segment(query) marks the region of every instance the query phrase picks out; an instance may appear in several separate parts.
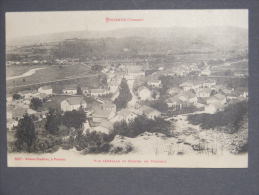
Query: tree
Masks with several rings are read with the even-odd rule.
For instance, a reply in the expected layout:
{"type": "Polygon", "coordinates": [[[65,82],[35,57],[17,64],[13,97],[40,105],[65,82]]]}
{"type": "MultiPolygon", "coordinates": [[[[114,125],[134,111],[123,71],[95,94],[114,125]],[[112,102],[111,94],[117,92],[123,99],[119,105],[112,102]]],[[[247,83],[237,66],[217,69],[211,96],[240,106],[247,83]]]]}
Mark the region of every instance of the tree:
{"type": "Polygon", "coordinates": [[[82,95],[82,90],[80,86],[78,86],[77,89],[77,95],[82,95]]]}
{"type": "Polygon", "coordinates": [[[31,152],[32,146],[36,139],[35,127],[33,121],[33,119],[27,114],[26,114],[19,120],[18,125],[16,128],[16,132],[15,134],[16,140],[15,144],[18,151],[22,151],[24,150],[30,152],[31,152]]]}
{"type": "Polygon", "coordinates": [[[117,110],[119,110],[123,108],[126,108],[127,107],[127,103],[132,99],[132,93],[131,95],[129,87],[125,78],[123,78],[119,87],[119,95],[115,100],[114,102],[116,105],[117,110]]]}
{"type": "Polygon", "coordinates": [[[103,67],[100,65],[96,65],[98,64],[91,66],[91,70],[97,72],[101,71],[103,67]]]}
{"type": "Polygon", "coordinates": [[[170,129],[171,130],[173,126],[170,122],[163,120],[165,119],[159,118],[151,119],[144,115],[139,115],[141,116],[138,116],[134,119],[128,123],[126,121],[122,121],[114,123],[113,129],[113,133],[116,134],[129,137],[135,137],[142,133],[147,132],[151,132],[151,133],[155,132],[159,132],[164,134],[168,136],[171,135],[170,129]]]}
{"type": "Polygon", "coordinates": [[[160,99],[158,100],[152,101],[150,104],[150,106],[154,108],[163,113],[166,113],[168,110],[168,106],[165,102],[160,99]]]}
{"type": "Polygon", "coordinates": [[[20,94],[16,93],[14,94],[13,94],[12,98],[13,96],[13,100],[18,100],[22,98],[22,96],[20,94]]]}
{"type": "Polygon", "coordinates": [[[51,109],[50,109],[48,114],[47,115],[46,119],[47,119],[45,126],[46,129],[49,133],[54,134],[58,133],[59,127],[61,124],[61,114],[56,111],[57,110],[51,109]]]}
{"type": "Polygon", "coordinates": [[[30,104],[30,108],[34,110],[36,110],[41,107],[42,107],[43,103],[41,99],[37,98],[32,98],[30,104]]]}
{"type": "Polygon", "coordinates": [[[65,112],[63,117],[62,120],[64,125],[68,127],[73,127],[77,129],[80,129],[85,121],[86,121],[86,114],[83,109],[81,109],[77,111],[76,110],[70,111],[65,112]]]}

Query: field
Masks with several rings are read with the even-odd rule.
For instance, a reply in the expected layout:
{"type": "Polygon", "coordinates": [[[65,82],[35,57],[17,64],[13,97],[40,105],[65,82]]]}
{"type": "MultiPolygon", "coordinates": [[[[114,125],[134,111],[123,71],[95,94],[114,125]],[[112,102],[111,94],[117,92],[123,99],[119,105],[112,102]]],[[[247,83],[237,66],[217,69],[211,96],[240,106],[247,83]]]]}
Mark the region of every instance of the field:
{"type": "MultiPolygon", "coordinates": [[[[60,79],[63,79],[75,76],[83,76],[88,74],[90,69],[88,65],[84,65],[79,64],[75,65],[69,65],[63,66],[55,65],[49,66],[51,65],[39,66],[38,67],[42,67],[47,68],[38,71],[34,74],[30,76],[22,78],[15,79],[7,81],[7,87],[13,87],[21,85],[25,85],[42,82],[52,81],[60,79]]],[[[23,73],[29,70],[37,67],[31,66],[8,66],[6,72],[7,72],[7,76],[15,76],[23,73]]]]}

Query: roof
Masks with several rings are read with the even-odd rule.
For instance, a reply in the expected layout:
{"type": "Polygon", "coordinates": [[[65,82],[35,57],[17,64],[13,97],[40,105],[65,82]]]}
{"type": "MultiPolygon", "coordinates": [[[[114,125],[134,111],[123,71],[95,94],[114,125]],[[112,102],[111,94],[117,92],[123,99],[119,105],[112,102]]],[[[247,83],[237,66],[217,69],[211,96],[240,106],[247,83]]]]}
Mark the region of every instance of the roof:
{"type": "Polygon", "coordinates": [[[172,97],[171,97],[166,100],[167,103],[174,103],[181,104],[184,102],[181,100],[176,96],[172,97]]]}
{"type": "Polygon", "coordinates": [[[96,104],[93,106],[92,105],[93,117],[98,118],[108,118],[112,112],[113,111],[109,109],[109,110],[103,108],[106,107],[106,106],[107,105],[98,103],[96,104]]]}
{"type": "Polygon", "coordinates": [[[118,116],[125,117],[129,116],[131,114],[136,114],[130,110],[125,108],[126,109],[123,109],[118,112],[117,113],[118,116]]]}
{"type": "Polygon", "coordinates": [[[196,96],[193,92],[187,91],[185,93],[185,91],[177,95],[179,98],[182,97],[184,97],[185,99],[189,99],[197,97],[196,96]]]}
{"type": "Polygon", "coordinates": [[[91,89],[91,93],[105,93],[107,91],[104,89],[91,89]]]}
{"type": "Polygon", "coordinates": [[[214,80],[208,80],[204,81],[204,83],[216,83],[216,81],[214,80]]]}
{"type": "Polygon", "coordinates": [[[181,84],[179,85],[182,87],[188,86],[186,87],[197,85],[203,84],[201,83],[203,82],[196,80],[192,81],[188,81],[184,82],[181,84]]]}
{"type": "Polygon", "coordinates": [[[108,134],[109,133],[109,129],[105,127],[102,126],[98,126],[93,128],[94,130],[95,131],[103,133],[107,133],[108,134]]]}
{"type": "Polygon", "coordinates": [[[67,87],[62,90],[77,90],[77,88],[75,87],[67,87]]]}
{"type": "Polygon", "coordinates": [[[166,91],[169,93],[178,93],[182,91],[180,88],[174,87],[172,88],[170,88],[166,91]]]}
{"type": "Polygon", "coordinates": [[[22,107],[16,107],[12,112],[13,116],[16,117],[22,117],[27,111],[27,109],[22,107]]]}
{"type": "Polygon", "coordinates": [[[111,107],[112,108],[117,106],[113,103],[113,102],[105,100],[103,104],[103,106],[107,108],[107,107],[111,107]]]}
{"type": "Polygon", "coordinates": [[[221,94],[217,94],[213,96],[208,99],[207,102],[215,101],[216,102],[221,101],[225,99],[225,96],[221,94]]]}
{"type": "Polygon", "coordinates": [[[211,93],[212,90],[208,88],[203,88],[199,90],[199,93],[203,92],[204,93],[211,93]]]}
{"type": "Polygon", "coordinates": [[[161,80],[155,78],[151,78],[148,82],[149,83],[161,83],[161,80]]]}
{"type": "Polygon", "coordinates": [[[150,89],[144,86],[142,86],[138,88],[138,92],[139,92],[146,89],[150,91],[150,89]]]}
{"type": "Polygon", "coordinates": [[[81,97],[69,97],[71,98],[67,98],[66,100],[63,100],[68,102],[68,104],[73,105],[86,104],[86,101],[81,97]]]}
{"type": "Polygon", "coordinates": [[[134,65],[132,66],[127,66],[127,71],[131,73],[142,72],[143,71],[141,66],[134,65]]]}
{"type": "Polygon", "coordinates": [[[225,96],[221,94],[215,94],[217,95],[213,96],[219,100],[221,100],[225,99],[225,96]]]}
{"type": "Polygon", "coordinates": [[[138,109],[144,113],[142,114],[146,114],[147,115],[152,113],[156,113],[160,114],[161,113],[157,110],[148,106],[144,105],[138,109]]]}

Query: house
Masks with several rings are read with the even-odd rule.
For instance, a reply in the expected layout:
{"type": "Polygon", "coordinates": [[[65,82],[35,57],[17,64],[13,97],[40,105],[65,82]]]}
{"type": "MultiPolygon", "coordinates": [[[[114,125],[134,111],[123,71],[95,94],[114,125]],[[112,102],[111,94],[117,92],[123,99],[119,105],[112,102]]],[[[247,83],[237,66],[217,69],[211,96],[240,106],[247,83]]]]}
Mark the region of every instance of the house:
{"type": "Polygon", "coordinates": [[[107,84],[108,82],[109,89],[111,93],[115,93],[117,90],[121,82],[122,77],[118,76],[114,76],[114,77],[108,79],[107,84]]]}
{"type": "Polygon", "coordinates": [[[16,120],[7,120],[7,127],[9,131],[10,131],[14,129],[14,127],[18,126],[18,121],[16,120]]]}
{"type": "Polygon", "coordinates": [[[12,112],[12,115],[13,119],[18,120],[23,117],[23,116],[27,111],[27,109],[19,106],[19,107],[14,108],[12,112]]]}
{"type": "Polygon", "coordinates": [[[138,95],[141,100],[145,100],[152,99],[152,94],[151,90],[144,86],[142,86],[138,88],[138,95]]]}
{"type": "Polygon", "coordinates": [[[177,95],[180,100],[184,102],[187,102],[192,104],[196,104],[198,100],[197,96],[192,92],[190,91],[185,91],[177,95]]]}
{"type": "Polygon", "coordinates": [[[87,104],[85,100],[81,97],[71,97],[66,99],[61,102],[61,110],[65,112],[66,111],[79,110],[79,108],[81,108],[85,109],[87,106],[87,104]]]}
{"type": "Polygon", "coordinates": [[[91,96],[101,96],[109,94],[109,91],[105,89],[91,89],[90,92],[91,96]]]}
{"type": "Polygon", "coordinates": [[[66,88],[62,90],[63,94],[73,95],[77,94],[77,88],[75,87],[70,87],[66,88]]]}
{"type": "Polygon", "coordinates": [[[81,87],[82,92],[84,95],[88,95],[90,92],[88,88],[86,87],[81,87]]]}
{"type": "Polygon", "coordinates": [[[127,122],[129,122],[138,116],[136,113],[131,110],[127,109],[123,109],[121,110],[118,112],[117,112],[116,116],[111,119],[112,122],[116,122],[123,121],[123,120],[127,122]]]}
{"type": "Polygon", "coordinates": [[[241,96],[241,97],[248,98],[248,92],[246,91],[244,91],[242,95],[241,96]]]}
{"type": "Polygon", "coordinates": [[[207,87],[210,88],[216,85],[216,81],[214,80],[207,80],[209,81],[205,81],[203,84],[203,87],[207,87]]]}
{"type": "Polygon", "coordinates": [[[225,94],[226,95],[231,95],[233,93],[234,89],[233,88],[231,89],[230,89],[225,88],[221,89],[221,92],[225,94]]]}
{"type": "Polygon", "coordinates": [[[102,133],[109,134],[110,130],[107,128],[101,125],[94,127],[90,130],[91,131],[89,132],[94,131],[102,133]]]}
{"type": "Polygon", "coordinates": [[[53,93],[53,88],[52,90],[51,86],[43,86],[39,88],[38,91],[40,93],[50,95],[53,93]]]}
{"type": "Polygon", "coordinates": [[[168,94],[172,96],[179,94],[181,91],[181,89],[176,87],[172,87],[174,88],[169,88],[167,91],[168,94]]]}
{"type": "Polygon", "coordinates": [[[13,116],[12,112],[8,111],[7,112],[7,120],[10,119],[14,118],[13,117],[13,116]]]}
{"type": "Polygon", "coordinates": [[[217,112],[218,111],[222,110],[224,107],[224,105],[220,103],[216,102],[213,103],[205,106],[204,112],[205,111],[207,113],[213,114],[217,112]]]}
{"type": "Polygon", "coordinates": [[[207,68],[205,68],[202,72],[201,70],[200,76],[207,76],[211,75],[211,72],[208,66],[207,68]]]}
{"type": "Polygon", "coordinates": [[[21,95],[25,96],[24,97],[24,99],[31,99],[37,91],[33,90],[25,90],[21,92],[21,95]]]}
{"type": "Polygon", "coordinates": [[[160,88],[162,85],[161,80],[155,79],[153,79],[149,81],[148,80],[147,84],[152,87],[160,88]]]}
{"type": "Polygon", "coordinates": [[[179,86],[185,91],[191,90],[193,87],[193,83],[189,82],[185,82],[179,85],[179,86]]]}
{"type": "Polygon", "coordinates": [[[141,66],[133,65],[129,65],[131,66],[127,66],[125,74],[125,78],[128,80],[133,80],[137,78],[135,77],[144,76],[145,76],[145,72],[143,71],[141,66]]]}
{"type": "Polygon", "coordinates": [[[224,95],[220,94],[217,94],[213,96],[208,99],[207,100],[207,104],[219,104],[224,105],[225,104],[227,99],[226,98],[224,95]]]}
{"type": "Polygon", "coordinates": [[[144,105],[138,109],[137,112],[141,115],[143,114],[147,116],[148,118],[153,119],[156,117],[157,117],[161,116],[161,112],[160,112],[157,110],[148,106],[144,105]]]}
{"type": "Polygon", "coordinates": [[[166,100],[166,105],[167,103],[168,107],[173,109],[174,110],[179,110],[183,108],[186,103],[179,99],[178,96],[174,96],[176,97],[171,97],[166,100]]]}
{"type": "Polygon", "coordinates": [[[212,90],[208,88],[202,88],[198,90],[197,89],[196,95],[197,93],[197,97],[206,98],[206,97],[210,97],[212,90]]]}
{"type": "Polygon", "coordinates": [[[203,86],[202,82],[198,81],[188,81],[186,82],[185,82],[179,85],[181,89],[182,88],[184,91],[188,91],[192,89],[195,90],[202,87],[203,86]]]}
{"type": "Polygon", "coordinates": [[[104,101],[104,103],[101,103],[97,102],[93,103],[92,108],[92,116],[91,116],[94,123],[99,123],[104,121],[105,120],[109,120],[113,117],[115,116],[116,112],[116,105],[109,101],[104,101]]]}

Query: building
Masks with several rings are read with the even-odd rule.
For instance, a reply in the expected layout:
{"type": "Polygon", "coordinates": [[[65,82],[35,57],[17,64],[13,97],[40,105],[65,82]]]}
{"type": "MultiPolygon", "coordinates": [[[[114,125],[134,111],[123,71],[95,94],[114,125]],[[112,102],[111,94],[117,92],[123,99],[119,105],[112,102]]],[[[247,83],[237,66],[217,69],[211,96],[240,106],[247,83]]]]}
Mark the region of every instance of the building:
{"type": "Polygon", "coordinates": [[[197,89],[196,95],[197,93],[197,97],[205,98],[210,97],[212,90],[208,88],[202,88],[198,90],[197,89]]]}
{"type": "Polygon", "coordinates": [[[61,110],[65,112],[66,111],[79,110],[79,108],[81,108],[86,109],[87,105],[87,104],[83,98],[81,97],[71,97],[66,99],[61,102],[61,110]]]}
{"type": "Polygon", "coordinates": [[[225,104],[227,100],[226,96],[225,96],[221,94],[217,94],[213,96],[208,99],[207,98],[207,102],[208,106],[210,104],[219,104],[224,105],[225,104]]]}
{"type": "Polygon", "coordinates": [[[153,119],[157,117],[161,116],[161,112],[160,112],[157,110],[148,106],[144,105],[140,107],[137,111],[141,116],[142,114],[147,116],[148,118],[153,119]]]}
{"type": "Polygon", "coordinates": [[[196,104],[198,102],[198,98],[197,97],[193,92],[189,91],[184,91],[186,92],[183,92],[177,95],[180,100],[184,102],[186,102],[190,104],[190,103],[192,104],[196,104]]]}
{"type": "Polygon", "coordinates": [[[120,76],[112,76],[114,77],[109,78],[107,82],[108,82],[109,89],[111,93],[115,93],[117,91],[122,79],[122,77],[120,76]]]}
{"type": "Polygon", "coordinates": [[[224,108],[224,104],[223,106],[222,104],[217,102],[214,102],[210,104],[205,106],[204,112],[205,111],[207,113],[213,114],[217,112],[218,111],[222,110],[224,108]]]}
{"type": "Polygon", "coordinates": [[[77,88],[73,87],[70,87],[66,88],[62,90],[63,94],[73,95],[77,94],[77,88]]]}
{"type": "Polygon", "coordinates": [[[111,119],[112,122],[116,122],[123,121],[123,120],[127,122],[129,122],[138,116],[136,113],[131,110],[130,110],[126,108],[127,109],[123,109],[118,112],[117,112],[116,116],[111,119]]]}
{"type": "Polygon", "coordinates": [[[148,80],[147,84],[152,87],[158,88],[162,87],[162,85],[161,80],[155,79],[153,79],[149,81],[148,80]]]}
{"type": "Polygon", "coordinates": [[[203,85],[201,82],[197,81],[188,81],[186,82],[185,82],[181,84],[180,83],[180,87],[185,91],[188,91],[192,89],[195,90],[204,86],[203,85]]]}
{"type": "Polygon", "coordinates": [[[104,103],[95,102],[92,106],[92,119],[94,123],[100,123],[106,120],[108,120],[114,117],[116,113],[116,105],[111,102],[107,101],[102,102],[104,103]]]}
{"type": "Polygon", "coordinates": [[[86,95],[90,94],[90,92],[88,88],[86,87],[82,87],[81,90],[82,90],[82,94],[86,95]]]}
{"type": "Polygon", "coordinates": [[[145,76],[145,72],[143,71],[141,66],[133,65],[129,66],[127,66],[125,74],[125,78],[128,80],[133,80],[137,78],[135,77],[144,76],[145,76]]]}
{"type": "Polygon", "coordinates": [[[210,88],[215,86],[216,85],[216,81],[214,80],[208,80],[210,81],[206,81],[203,83],[203,87],[207,87],[210,88]]]}
{"type": "Polygon", "coordinates": [[[208,66],[207,68],[205,68],[202,72],[201,70],[200,76],[210,76],[211,74],[211,72],[208,66]]]}
{"type": "Polygon", "coordinates": [[[53,88],[52,90],[51,86],[43,86],[39,88],[38,91],[40,93],[50,95],[53,93],[53,88]]]}
{"type": "Polygon", "coordinates": [[[104,89],[91,89],[90,92],[91,96],[101,96],[106,95],[110,93],[108,90],[104,89]]]}
{"type": "Polygon", "coordinates": [[[138,88],[138,95],[141,100],[147,100],[152,99],[152,94],[151,90],[144,86],[142,86],[138,88]]]}
{"type": "Polygon", "coordinates": [[[168,88],[167,93],[172,96],[179,94],[182,90],[179,88],[174,87],[169,89],[168,88]]]}
{"type": "Polygon", "coordinates": [[[23,107],[19,107],[21,106],[14,108],[12,111],[12,115],[13,119],[18,120],[23,117],[23,116],[27,111],[27,109],[23,107]]]}
{"type": "Polygon", "coordinates": [[[174,96],[176,97],[171,97],[166,100],[166,105],[167,103],[168,107],[173,109],[174,110],[179,110],[183,108],[186,103],[179,99],[178,96],[174,96]]]}

